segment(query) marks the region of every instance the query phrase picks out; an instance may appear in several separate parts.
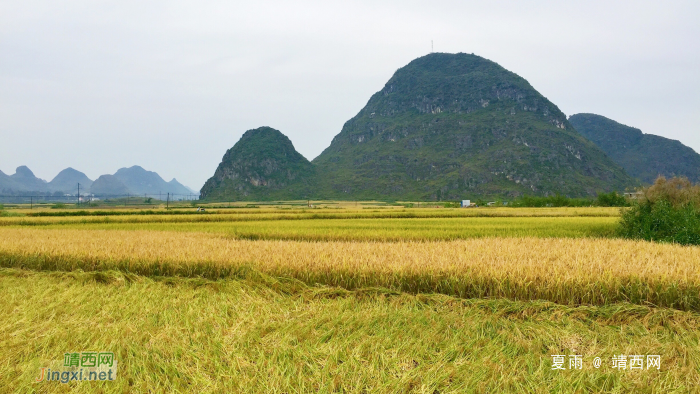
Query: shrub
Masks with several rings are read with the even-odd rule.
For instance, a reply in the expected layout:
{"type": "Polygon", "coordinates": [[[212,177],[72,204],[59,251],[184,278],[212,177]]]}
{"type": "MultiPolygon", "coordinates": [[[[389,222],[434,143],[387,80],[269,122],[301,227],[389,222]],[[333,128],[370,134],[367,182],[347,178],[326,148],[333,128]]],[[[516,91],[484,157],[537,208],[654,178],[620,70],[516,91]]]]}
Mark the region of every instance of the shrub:
{"type": "Polygon", "coordinates": [[[0,204],[0,210],[3,210],[4,209],[4,205],[2,204],[0,204]]]}
{"type": "Polygon", "coordinates": [[[605,207],[622,207],[629,206],[629,204],[624,196],[619,194],[616,192],[609,193],[602,193],[598,194],[596,202],[598,206],[605,207]]]}
{"type": "Polygon", "coordinates": [[[560,195],[556,195],[552,196],[543,197],[529,196],[524,196],[519,199],[514,201],[510,206],[519,207],[582,207],[594,205],[594,201],[586,198],[571,198],[560,195]]]}
{"type": "Polygon", "coordinates": [[[643,194],[642,201],[654,203],[660,201],[667,201],[674,207],[678,208],[687,205],[693,205],[700,208],[700,185],[693,185],[686,177],[677,177],[667,180],[661,175],[653,185],[643,190],[643,194]]]}
{"type": "Polygon", "coordinates": [[[660,176],[653,185],[643,190],[642,198],[627,211],[623,213],[620,227],[618,231],[621,236],[627,238],[676,243],[683,245],[700,245],[700,186],[694,185],[685,178],[674,178],[668,180],[660,176]]]}
{"type": "Polygon", "coordinates": [[[52,209],[63,209],[67,206],[63,203],[56,203],[51,206],[52,209]]]}

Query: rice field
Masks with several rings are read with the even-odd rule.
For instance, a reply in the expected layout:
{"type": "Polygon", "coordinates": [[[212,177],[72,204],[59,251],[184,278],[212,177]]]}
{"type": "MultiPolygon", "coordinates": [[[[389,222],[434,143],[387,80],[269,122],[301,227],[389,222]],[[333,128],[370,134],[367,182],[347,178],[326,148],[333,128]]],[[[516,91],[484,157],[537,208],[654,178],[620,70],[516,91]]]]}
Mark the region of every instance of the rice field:
{"type": "Polygon", "coordinates": [[[378,220],[372,219],[343,219],[323,220],[313,219],[213,222],[167,223],[84,223],[56,224],[40,226],[47,229],[124,230],[183,232],[194,233],[214,233],[237,239],[266,239],[324,241],[397,241],[408,240],[423,241],[465,239],[483,237],[558,237],[569,238],[592,237],[603,237],[611,235],[614,231],[618,218],[604,217],[474,217],[472,218],[414,218],[398,219],[390,218],[378,220]]]}
{"type": "Polygon", "coordinates": [[[347,292],[334,288],[282,284],[277,288],[252,280],[226,280],[214,281],[171,278],[152,279],[114,272],[92,273],[55,273],[0,269],[0,287],[3,292],[0,313],[0,392],[16,393],[178,393],[344,393],[625,392],[695,392],[700,382],[700,317],[696,314],[667,309],[620,304],[604,307],[568,307],[551,303],[476,299],[466,300],[437,295],[410,295],[374,289],[347,292]],[[64,352],[87,350],[112,350],[119,363],[119,374],[113,382],[34,382],[48,360],[62,360],[64,352]],[[594,356],[608,360],[619,354],[661,354],[661,369],[616,371],[608,365],[597,369],[592,365],[594,356]],[[578,354],[584,358],[582,370],[553,371],[551,367],[552,354],[578,354]]]}
{"type": "Polygon", "coordinates": [[[349,242],[335,241],[320,242],[229,239],[216,234],[177,232],[16,228],[0,228],[0,265],[6,267],[66,271],[92,271],[115,270],[149,276],[178,276],[217,279],[259,272],[272,276],[293,278],[312,285],[317,283],[349,289],[380,287],[413,293],[437,293],[467,298],[502,297],[517,300],[546,300],[569,305],[603,305],[622,301],[700,311],[700,248],[612,239],[520,238],[480,238],[452,241],[349,242]]]}
{"type": "Polygon", "coordinates": [[[125,209],[108,211],[100,210],[71,211],[35,210],[13,210],[10,216],[0,216],[0,226],[31,226],[99,223],[131,223],[135,224],[152,223],[205,223],[253,221],[304,220],[353,219],[388,219],[433,218],[516,217],[600,217],[616,218],[620,216],[620,208],[486,208],[478,209],[408,209],[395,207],[387,209],[290,209],[286,208],[240,209],[226,209],[210,210],[200,214],[193,210],[164,211],[125,209]]]}
{"type": "Polygon", "coordinates": [[[0,219],[0,392],[299,392],[459,393],[471,392],[693,392],[700,382],[700,248],[613,238],[620,212],[617,208],[455,209],[431,208],[311,209],[267,208],[208,209],[206,214],[133,211],[80,213],[45,210],[43,217],[27,210],[0,219]],[[120,379],[109,383],[38,384],[32,381],[43,362],[60,359],[65,351],[111,348],[120,358],[120,379]],[[552,371],[552,354],[574,354],[608,359],[615,354],[661,354],[665,363],[659,371],[615,371],[588,365],[581,371],[552,371]]]}

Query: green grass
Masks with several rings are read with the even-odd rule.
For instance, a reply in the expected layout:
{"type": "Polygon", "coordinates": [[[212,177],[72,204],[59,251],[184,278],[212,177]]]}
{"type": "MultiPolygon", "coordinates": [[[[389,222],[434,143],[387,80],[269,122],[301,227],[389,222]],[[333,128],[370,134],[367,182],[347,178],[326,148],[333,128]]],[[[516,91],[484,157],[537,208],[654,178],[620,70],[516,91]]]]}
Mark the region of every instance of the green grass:
{"type": "Polygon", "coordinates": [[[538,217],[500,218],[474,217],[474,218],[406,219],[347,219],[325,220],[292,220],[186,223],[106,223],[55,225],[50,225],[46,228],[68,228],[100,230],[140,230],[219,233],[242,239],[276,239],[320,241],[337,240],[367,241],[430,240],[445,240],[488,237],[562,237],[571,238],[608,236],[613,235],[619,218],[610,217],[538,217]]]}
{"type": "Polygon", "coordinates": [[[207,281],[202,279],[148,278],[111,272],[95,273],[44,273],[0,268],[0,287],[3,291],[0,316],[0,392],[88,393],[99,392],[295,393],[318,392],[426,393],[541,392],[693,392],[700,382],[700,314],[625,304],[602,307],[567,307],[545,302],[520,302],[500,300],[461,300],[441,295],[408,295],[380,289],[362,289],[351,292],[335,288],[306,286],[295,281],[283,281],[262,277],[252,280],[207,281]],[[65,352],[103,350],[115,352],[120,371],[115,382],[85,382],[67,385],[51,382],[33,383],[41,367],[50,360],[61,360],[65,352]],[[662,370],[620,371],[610,369],[610,357],[619,354],[660,354],[662,370]],[[585,360],[583,370],[551,371],[551,354],[581,354],[585,360]],[[591,366],[594,357],[601,357],[605,364],[598,370],[591,366]]]}

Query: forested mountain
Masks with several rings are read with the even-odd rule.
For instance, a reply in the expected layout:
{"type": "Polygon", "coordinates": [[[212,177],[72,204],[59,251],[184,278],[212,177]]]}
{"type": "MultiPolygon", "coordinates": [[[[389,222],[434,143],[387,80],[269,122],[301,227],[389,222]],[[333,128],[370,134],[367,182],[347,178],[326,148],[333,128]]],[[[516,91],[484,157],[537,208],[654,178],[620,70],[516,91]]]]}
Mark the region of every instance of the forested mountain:
{"type": "Polygon", "coordinates": [[[214,175],[206,182],[201,191],[202,198],[211,199],[260,200],[277,199],[298,199],[309,198],[315,194],[315,170],[313,165],[294,149],[292,142],[279,131],[269,127],[260,128],[246,131],[240,140],[225,154],[214,175]]]}
{"type": "Polygon", "coordinates": [[[691,148],[678,141],[651,134],[644,134],[641,130],[621,124],[605,117],[594,114],[583,113],[570,116],[569,121],[579,133],[597,145],[614,161],[625,169],[627,173],[645,183],[650,184],[661,174],[667,177],[684,176],[695,182],[700,182],[700,155],[691,148]]]}
{"type": "Polygon", "coordinates": [[[435,53],[416,59],[397,71],[381,90],[372,96],[366,106],[347,122],[328,148],[310,164],[293,149],[291,141],[279,149],[280,141],[289,139],[280,134],[271,139],[259,139],[255,145],[246,143],[245,136],[225,156],[215,175],[201,191],[206,199],[221,196],[220,189],[241,191],[235,198],[250,199],[289,199],[303,197],[338,199],[454,200],[474,196],[519,196],[525,194],[544,195],[591,196],[602,191],[623,190],[634,182],[621,167],[608,158],[602,150],[575,131],[562,112],[538,92],[524,79],[493,62],[475,55],[435,53]]]}

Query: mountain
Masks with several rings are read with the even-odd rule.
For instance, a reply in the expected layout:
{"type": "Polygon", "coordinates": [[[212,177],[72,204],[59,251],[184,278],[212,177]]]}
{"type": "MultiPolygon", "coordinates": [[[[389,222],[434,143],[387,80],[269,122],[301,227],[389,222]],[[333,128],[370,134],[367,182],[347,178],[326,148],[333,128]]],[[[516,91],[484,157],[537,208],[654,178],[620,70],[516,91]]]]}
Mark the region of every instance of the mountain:
{"type": "Polygon", "coordinates": [[[557,107],[538,92],[524,79],[493,62],[475,55],[434,53],[417,59],[397,71],[381,90],[373,95],[365,107],[346,123],[327,149],[310,163],[294,149],[291,141],[279,131],[266,127],[247,131],[238,143],[226,153],[214,175],[202,188],[202,199],[218,199],[270,200],[307,198],[328,199],[454,200],[472,197],[513,197],[529,194],[542,195],[593,196],[602,191],[622,190],[637,183],[599,148],[576,131],[557,107]]]}
{"type": "Polygon", "coordinates": [[[172,193],[179,194],[186,194],[197,195],[200,193],[196,191],[195,191],[179,182],[174,178],[170,181],[166,183],[172,188],[169,190],[174,190],[174,192],[172,193]]]}
{"type": "Polygon", "coordinates": [[[18,191],[22,190],[21,185],[17,184],[10,176],[0,171],[0,193],[4,194],[18,191]]]}
{"type": "Polygon", "coordinates": [[[133,194],[125,184],[114,175],[102,175],[92,183],[89,193],[100,196],[125,196],[128,194],[133,194]]]}
{"type": "Polygon", "coordinates": [[[626,170],[628,174],[639,179],[643,182],[649,184],[654,182],[658,175],[663,175],[667,177],[684,176],[695,182],[700,182],[700,155],[691,148],[684,145],[679,141],[644,133],[638,129],[621,124],[600,115],[583,113],[570,116],[569,121],[579,133],[597,145],[614,161],[626,170]]]}
{"type": "Polygon", "coordinates": [[[45,180],[37,178],[31,170],[26,166],[21,166],[16,169],[16,173],[8,177],[15,183],[15,191],[23,191],[44,192],[48,191],[48,184],[45,180]]]}
{"type": "Polygon", "coordinates": [[[156,172],[148,171],[139,166],[131,166],[133,167],[120,169],[113,175],[118,179],[134,194],[143,195],[143,194],[156,195],[169,193],[179,195],[186,195],[191,194],[189,190],[174,179],[169,182],[164,181],[156,172]]]}
{"type": "MultiPolygon", "coordinates": [[[[189,192],[190,194],[198,196],[200,193],[200,191],[193,190],[193,189],[187,186],[183,185],[189,192]]],[[[175,179],[172,180],[175,181],[175,179]]]]}
{"type": "Polygon", "coordinates": [[[76,194],[78,191],[78,184],[80,184],[81,195],[83,190],[87,192],[90,188],[93,182],[83,173],[70,167],[63,170],[58,174],[48,184],[49,190],[53,192],[60,192],[70,194],[76,194]]]}
{"type": "Polygon", "coordinates": [[[246,200],[299,199],[311,197],[315,172],[314,166],[305,158],[296,151],[291,141],[279,131],[269,127],[261,127],[256,129],[246,131],[238,142],[226,152],[214,174],[201,189],[201,198],[213,200],[222,199],[246,200]]]}
{"type": "Polygon", "coordinates": [[[373,95],[365,107],[346,123],[327,149],[313,161],[319,171],[317,198],[432,200],[468,198],[474,196],[518,196],[526,194],[549,195],[559,193],[569,196],[591,196],[601,191],[621,190],[635,182],[598,147],[577,133],[560,110],[531,86],[526,80],[493,62],[475,55],[435,53],[416,59],[397,71],[381,90],[373,95]]]}
{"type": "Polygon", "coordinates": [[[72,168],[63,169],[50,183],[38,178],[25,165],[17,168],[16,173],[10,176],[0,172],[0,192],[4,193],[15,194],[19,192],[37,192],[41,193],[76,194],[78,190],[77,184],[80,183],[81,194],[90,191],[94,194],[108,195],[147,194],[152,196],[165,193],[175,194],[175,199],[181,199],[188,195],[199,194],[179,183],[176,179],[166,182],[155,172],[147,171],[141,167],[135,166],[118,170],[116,174],[99,177],[100,183],[93,187],[93,182],[83,173],[72,168]]]}

